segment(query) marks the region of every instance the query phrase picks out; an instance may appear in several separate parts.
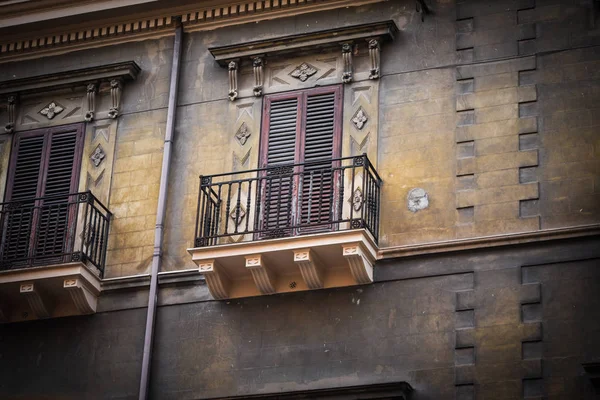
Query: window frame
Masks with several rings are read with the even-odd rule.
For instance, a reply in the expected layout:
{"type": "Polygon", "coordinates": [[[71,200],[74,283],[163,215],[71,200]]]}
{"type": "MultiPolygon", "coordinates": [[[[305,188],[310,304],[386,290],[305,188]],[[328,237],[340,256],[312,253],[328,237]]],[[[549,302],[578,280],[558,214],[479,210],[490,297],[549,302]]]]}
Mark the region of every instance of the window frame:
{"type": "Polygon", "coordinates": [[[26,131],[22,131],[14,133],[13,142],[11,148],[4,200],[4,202],[12,201],[12,193],[16,169],[18,151],[21,139],[38,136],[44,136],[44,148],[40,163],[40,171],[43,177],[38,176],[38,180],[35,198],[45,197],[46,183],[48,168],[49,156],[51,148],[49,142],[53,134],[67,133],[71,131],[75,131],[76,138],[75,153],[70,185],[70,194],[78,191],[79,182],[83,153],[85,129],[85,123],[77,123],[47,128],[43,128],[26,131]]]}
{"type": "MultiPolygon", "coordinates": [[[[77,123],[17,132],[14,136],[11,148],[4,200],[5,204],[14,201],[19,202],[33,200],[33,213],[31,219],[29,246],[27,252],[27,264],[34,264],[34,256],[37,244],[35,239],[38,227],[38,221],[42,217],[40,211],[44,204],[45,200],[52,139],[55,134],[71,133],[75,135],[74,157],[71,172],[71,180],[69,184],[69,193],[64,195],[68,205],[72,202],[72,195],[78,192],[85,139],[85,123],[77,123]],[[41,156],[35,197],[14,200],[12,196],[21,139],[43,136],[43,148],[41,156]]],[[[75,232],[72,226],[77,217],[76,210],[69,207],[66,218],[67,230],[62,249],[71,249],[75,239],[75,232]]],[[[1,227],[4,237],[5,223],[4,216],[1,221],[1,227]]],[[[63,262],[67,259],[65,255],[63,262]]],[[[54,260],[52,257],[47,260],[54,260]]]]}

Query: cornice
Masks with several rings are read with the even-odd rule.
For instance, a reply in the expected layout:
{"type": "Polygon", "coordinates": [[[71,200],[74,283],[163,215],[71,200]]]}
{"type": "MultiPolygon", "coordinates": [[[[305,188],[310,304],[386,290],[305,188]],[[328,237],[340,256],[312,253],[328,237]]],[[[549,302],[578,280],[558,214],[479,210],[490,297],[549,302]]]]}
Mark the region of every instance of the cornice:
{"type": "Polygon", "coordinates": [[[473,238],[462,239],[439,242],[383,248],[378,251],[378,259],[384,259],[405,257],[480,249],[517,245],[540,242],[596,236],[600,236],[600,224],[586,225],[566,228],[550,229],[528,232],[473,238]]]}
{"type": "Polygon", "coordinates": [[[61,72],[5,81],[0,82],[0,95],[5,94],[27,94],[33,92],[49,91],[77,85],[85,85],[88,83],[102,81],[109,81],[115,79],[126,81],[135,79],[140,71],[140,67],[133,61],[124,62],[61,72]]]}
{"type": "Polygon", "coordinates": [[[226,67],[230,60],[248,58],[260,55],[269,56],[274,56],[291,53],[298,54],[306,50],[315,51],[322,50],[326,48],[338,48],[344,43],[351,43],[355,41],[376,38],[382,41],[393,40],[399,31],[393,20],[388,21],[357,25],[308,33],[292,35],[277,38],[208,48],[215,59],[222,67],[226,67]]]}
{"type": "MultiPolygon", "coordinates": [[[[174,5],[170,8],[156,11],[152,14],[145,12],[136,16],[126,15],[121,18],[113,19],[109,22],[105,19],[93,26],[87,24],[72,25],[61,28],[33,33],[23,37],[16,37],[0,40],[0,63],[24,60],[113,44],[159,38],[173,34],[177,19],[181,19],[185,32],[205,31],[235,25],[253,22],[345,7],[351,7],[380,2],[388,0],[281,0],[247,1],[224,4],[213,4],[201,7],[179,6],[174,5]]],[[[92,21],[93,14],[85,18],[92,21]]]]}

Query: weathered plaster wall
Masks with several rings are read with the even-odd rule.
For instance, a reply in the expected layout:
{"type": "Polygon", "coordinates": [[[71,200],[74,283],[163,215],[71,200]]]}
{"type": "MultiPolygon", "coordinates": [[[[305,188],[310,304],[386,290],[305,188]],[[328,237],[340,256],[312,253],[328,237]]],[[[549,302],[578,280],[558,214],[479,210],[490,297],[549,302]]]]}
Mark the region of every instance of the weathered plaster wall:
{"type": "MultiPolygon", "coordinates": [[[[394,18],[401,31],[396,39],[382,47],[382,76],[379,82],[364,81],[365,54],[356,54],[356,82],[345,86],[344,155],[368,151],[384,181],[380,246],[384,247],[594,223],[599,221],[599,157],[597,105],[598,25],[592,26],[587,6],[552,0],[535,2],[439,1],[430,3],[435,13],[422,17],[407,0],[303,15],[185,35],[172,172],[169,183],[164,270],[194,268],[185,249],[192,246],[199,175],[252,169],[257,166],[262,99],[251,96],[251,70],[242,66],[240,77],[240,99],[233,103],[227,101],[227,71],[215,64],[208,47],[394,18]],[[414,188],[424,189],[429,197],[429,208],[413,213],[407,209],[407,194],[414,188]],[[360,105],[370,116],[364,131],[358,132],[349,121],[360,105]],[[249,140],[243,145],[233,137],[244,123],[249,130],[249,140]]],[[[42,62],[5,63],[0,70],[0,79],[15,78],[134,59],[143,69],[137,81],[125,85],[121,117],[110,125],[110,139],[116,141],[115,149],[105,163],[113,163],[103,176],[94,169],[82,172],[82,185],[97,189],[115,215],[111,229],[106,277],[147,273],[151,256],[172,50],[172,37],[168,37],[44,58],[42,62]]],[[[266,92],[339,82],[340,54],[330,54],[266,63],[266,92]],[[329,72],[306,82],[271,80],[287,66],[309,59],[329,72]]],[[[100,104],[107,102],[107,91],[99,95],[100,104]]],[[[102,125],[105,115],[93,124],[102,125]]],[[[0,109],[0,123],[6,116],[0,109]]],[[[88,137],[97,131],[90,127],[88,137]]]]}
{"type": "MultiPolygon", "coordinates": [[[[310,389],[407,380],[415,389],[412,399],[511,399],[542,395],[549,399],[596,399],[580,364],[600,360],[599,293],[600,244],[598,237],[392,260],[377,263],[375,284],[361,287],[342,288],[224,301],[204,301],[158,307],[151,385],[151,399],[192,399],[310,389]]],[[[66,399],[137,398],[145,315],[144,308],[92,315],[0,325],[0,398],[9,399],[60,397],[66,399]]],[[[129,291],[105,293],[101,302],[125,301],[129,291]]],[[[177,295],[163,287],[158,297],[177,295]]]]}

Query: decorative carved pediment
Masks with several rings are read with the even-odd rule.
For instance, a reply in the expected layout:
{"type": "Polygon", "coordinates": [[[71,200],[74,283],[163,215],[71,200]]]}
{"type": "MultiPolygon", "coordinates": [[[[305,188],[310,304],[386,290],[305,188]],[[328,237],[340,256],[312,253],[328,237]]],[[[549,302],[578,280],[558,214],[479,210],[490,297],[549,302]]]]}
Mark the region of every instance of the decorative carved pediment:
{"type": "MultiPolygon", "coordinates": [[[[284,57],[295,58],[309,54],[321,54],[328,51],[339,52],[343,60],[343,69],[340,78],[343,83],[351,83],[354,79],[353,51],[357,51],[362,46],[369,55],[370,65],[368,79],[378,79],[380,75],[379,58],[380,47],[383,42],[393,40],[399,31],[394,21],[386,21],[352,26],[307,33],[237,44],[213,47],[209,49],[214,58],[221,66],[229,69],[229,98],[232,102],[237,99],[242,88],[238,88],[238,76],[240,69],[253,68],[254,78],[253,96],[260,96],[263,92],[263,69],[269,60],[284,57]]],[[[308,62],[303,61],[292,66],[290,71],[286,71],[287,75],[302,83],[317,80],[317,74],[321,74],[319,67],[308,62]]]]}
{"type": "MultiPolygon", "coordinates": [[[[82,115],[84,121],[89,122],[95,118],[96,108],[96,98],[100,85],[104,85],[110,87],[112,104],[108,112],[110,119],[118,116],[123,82],[135,80],[141,69],[134,61],[125,62],[67,71],[4,81],[0,82],[0,99],[4,97],[8,110],[9,120],[4,130],[9,133],[15,130],[17,108],[24,108],[26,104],[19,104],[17,100],[25,96],[37,99],[40,93],[55,92],[68,88],[86,88],[87,110],[82,115]]],[[[73,110],[67,110],[66,104],[61,104],[52,98],[52,101],[40,104],[40,108],[35,110],[36,117],[47,122],[51,121],[60,114],[73,118],[73,110]]]]}

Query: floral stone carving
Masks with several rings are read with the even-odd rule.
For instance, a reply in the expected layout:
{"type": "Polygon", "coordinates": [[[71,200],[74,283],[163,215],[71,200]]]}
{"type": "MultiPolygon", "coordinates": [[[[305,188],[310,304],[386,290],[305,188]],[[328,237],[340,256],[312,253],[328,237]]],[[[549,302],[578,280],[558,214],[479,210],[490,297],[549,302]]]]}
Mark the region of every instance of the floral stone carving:
{"type": "Polygon", "coordinates": [[[244,121],[240,127],[237,132],[235,136],[235,137],[242,146],[245,145],[248,139],[251,135],[251,133],[248,127],[244,121]]]}
{"type": "Polygon", "coordinates": [[[350,200],[351,203],[354,210],[355,211],[357,212],[361,210],[363,203],[363,194],[361,189],[360,188],[356,188],[353,195],[350,200]]]}
{"type": "Polygon", "coordinates": [[[98,167],[102,162],[106,155],[103,149],[100,145],[98,145],[90,157],[91,160],[95,167],[98,167]]]}
{"type": "Polygon", "coordinates": [[[50,120],[54,118],[57,115],[61,113],[64,109],[65,108],[59,105],[55,102],[51,102],[45,107],[41,110],[40,109],[39,113],[45,116],[50,120]]]}
{"type": "Polygon", "coordinates": [[[243,205],[239,205],[239,206],[234,207],[230,213],[230,217],[232,221],[234,221],[235,224],[239,226],[242,222],[244,218],[246,215],[246,211],[243,205]]]}
{"type": "Polygon", "coordinates": [[[290,73],[291,76],[298,79],[303,82],[304,82],[310,77],[315,74],[318,70],[312,66],[306,63],[303,63],[300,65],[294,70],[290,73]]]}
{"type": "Polygon", "coordinates": [[[363,110],[361,107],[354,116],[352,120],[353,123],[358,130],[361,130],[364,126],[368,120],[368,116],[367,115],[363,110]]]}

